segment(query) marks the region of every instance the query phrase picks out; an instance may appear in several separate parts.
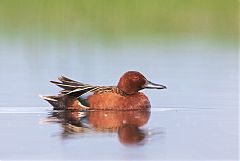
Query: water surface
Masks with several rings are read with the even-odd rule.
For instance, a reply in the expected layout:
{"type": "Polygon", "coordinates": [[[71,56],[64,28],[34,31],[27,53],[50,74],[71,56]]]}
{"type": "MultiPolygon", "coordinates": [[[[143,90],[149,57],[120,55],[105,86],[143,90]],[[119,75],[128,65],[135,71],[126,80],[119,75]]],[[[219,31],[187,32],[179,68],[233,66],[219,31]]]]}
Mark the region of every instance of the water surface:
{"type": "MultiPolygon", "coordinates": [[[[14,159],[38,159],[43,160],[47,159],[68,160],[110,160],[178,160],[184,160],[188,159],[193,160],[235,160],[237,157],[238,149],[236,140],[238,140],[237,129],[237,113],[236,109],[193,109],[171,108],[153,108],[151,114],[149,121],[144,125],[140,126],[138,130],[130,129],[131,135],[136,135],[134,141],[124,138],[129,132],[128,126],[123,129],[114,129],[105,124],[101,127],[95,124],[91,118],[87,121],[82,119],[83,125],[80,127],[78,122],[69,119],[64,121],[63,117],[53,115],[50,108],[26,108],[1,108],[1,122],[0,126],[1,130],[0,139],[1,140],[0,153],[1,159],[5,160],[14,159]]],[[[95,119],[98,114],[95,113],[95,119]]],[[[116,112],[115,116],[119,116],[116,112]]]]}

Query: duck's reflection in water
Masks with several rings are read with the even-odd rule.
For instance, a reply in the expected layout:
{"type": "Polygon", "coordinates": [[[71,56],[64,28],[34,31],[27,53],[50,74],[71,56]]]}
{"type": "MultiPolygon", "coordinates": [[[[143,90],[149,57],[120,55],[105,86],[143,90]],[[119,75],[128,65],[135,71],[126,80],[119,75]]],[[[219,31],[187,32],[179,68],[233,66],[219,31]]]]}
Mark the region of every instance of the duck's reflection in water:
{"type": "Polygon", "coordinates": [[[148,130],[144,129],[143,127],[148,121],[150,117],[150,110],[135,110],[133,111],[84,111],[86,112],[72,111],[52,112],[50,116],[44,122],[56,122],[61,124],[63,130],[61,134],[63,138],[67,138],[77,133],[87,134],[90,132],[100,133],[104,132],[113,133],[117,133],[119,141],[123,144],[127,145],[142,144],[148,134],[148,130]]]}

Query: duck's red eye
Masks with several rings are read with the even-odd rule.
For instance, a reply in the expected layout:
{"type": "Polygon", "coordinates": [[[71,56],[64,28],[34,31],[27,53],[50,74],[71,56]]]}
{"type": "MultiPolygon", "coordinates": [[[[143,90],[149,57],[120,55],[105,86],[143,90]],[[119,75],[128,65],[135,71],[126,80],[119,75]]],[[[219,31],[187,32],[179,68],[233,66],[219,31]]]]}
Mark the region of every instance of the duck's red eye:
{"type": "Polygon", "coordinates": [[[139,81],[139,77],[137,76],[135,76],[131,78],[133,79],[131,80],[135,81],[139,81]]]}

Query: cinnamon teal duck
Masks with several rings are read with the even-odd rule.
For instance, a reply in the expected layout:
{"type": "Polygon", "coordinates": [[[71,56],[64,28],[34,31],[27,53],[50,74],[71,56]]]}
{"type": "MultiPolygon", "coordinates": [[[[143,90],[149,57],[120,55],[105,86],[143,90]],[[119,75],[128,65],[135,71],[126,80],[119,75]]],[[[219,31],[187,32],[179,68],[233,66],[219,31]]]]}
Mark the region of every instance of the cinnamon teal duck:
{"type": "Polygon", "coordinates": [[[62,89],[58,95],[54,96],[40,96],[47,101],[53,106],[55,110],[67,110],[69,109],[80,110],[136,110],[149,109],[151,105],[150,104],[149,100],[145,94],[139,91],[143,89],[166,89],[166,86],[158,84],[153,83],[146,79],[140,72],[134,71],[125,72],[118,82],[117,86],[95,86],[78,82],[63,76],[58,78],[59,81],[49,81],[58,86],[62,89]]]}

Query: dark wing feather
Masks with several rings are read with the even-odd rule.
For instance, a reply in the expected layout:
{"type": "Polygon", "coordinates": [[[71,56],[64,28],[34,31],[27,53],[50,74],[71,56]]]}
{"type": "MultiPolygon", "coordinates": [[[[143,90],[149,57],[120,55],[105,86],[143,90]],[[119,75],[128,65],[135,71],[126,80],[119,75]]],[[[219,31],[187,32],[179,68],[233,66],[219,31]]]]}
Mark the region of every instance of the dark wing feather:
{"type": "Polygon", "coordinates": [[[85,84],[75,81],[63,76],[62,76],[57,79],[62,82],[52,81],[49,82],[53,83],[61,88],[63,88],[62,92],[61,90],[60,92],[63,94],[69,95],[75,97],[79,97],[87,93],[96,91],[99,87],[97,86],[92,86],[88,84],[85,84]]]}
{"type": "Polygon", "coordinates": [[[60,87],[61,88],[65,89],[66,90],[73,90],[79,87],[86,87],[84,86],[80,86],[67,83],[65,83],[54,81],[49,81],[52,83],[60,87]]]}
{"type": "Polygon", "coordinates": [[[81,88],[77,88],[74,90],[70,91],[67,93],[65,94],[75,97],[79,97],[85,94],[92,92],[94,92],[94,90],[98,87],[93,86],[91,87],[81,88]]]}
{"type": "Polygon", "coordinates": [[[91,86],[88,84],[84,84],[73,80],[63,76],[61,76],[57,79],[63,83],[70,85],[77,86],[91,86]]]}

